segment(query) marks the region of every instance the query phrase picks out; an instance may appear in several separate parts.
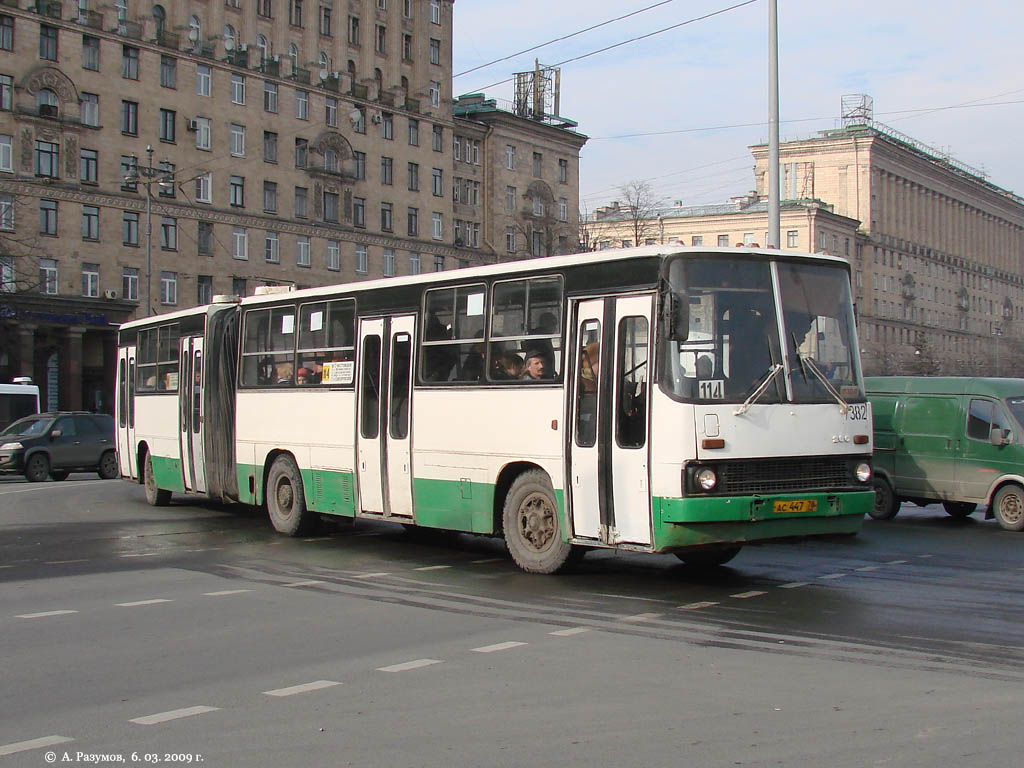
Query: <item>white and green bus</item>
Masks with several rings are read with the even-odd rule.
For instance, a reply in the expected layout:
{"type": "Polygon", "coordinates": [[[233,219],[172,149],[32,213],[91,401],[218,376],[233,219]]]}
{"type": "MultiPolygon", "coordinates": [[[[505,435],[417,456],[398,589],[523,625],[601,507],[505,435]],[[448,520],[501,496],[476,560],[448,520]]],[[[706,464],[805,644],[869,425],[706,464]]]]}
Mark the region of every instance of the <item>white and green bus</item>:
{"type": "Polygon", "coordinates": [[[651,246],[252,296],[122,325],[117,401],[122,476],[144,484],[149,503],[165,504],[174,492],[266,507],[273,526],[284,534],[301,535],[323,516],[391,520],[411,526],[503,536],[515,561],[527,571],[554,572],[592,547],[674,553],[690,564],[718,564],[732,558],[746,541],[856,532],[875,498],[870,484],[871,420],[860,370],[848,264],[839,258],[761,249],[708,249],[651,246]]]}

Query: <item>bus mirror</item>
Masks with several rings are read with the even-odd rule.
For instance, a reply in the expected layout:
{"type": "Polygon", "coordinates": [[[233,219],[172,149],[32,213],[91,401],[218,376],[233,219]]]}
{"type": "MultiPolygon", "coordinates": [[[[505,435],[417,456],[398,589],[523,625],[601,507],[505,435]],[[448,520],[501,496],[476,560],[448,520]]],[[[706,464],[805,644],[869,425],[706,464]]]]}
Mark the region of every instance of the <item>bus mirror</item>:
{"type": "Polygon", "coordinates": [[[689,335],[689,303],[686,295],[670,290],[666,295],[665,310],[668,335],[671,340],[682,342],[686,341],[689,335]]]}

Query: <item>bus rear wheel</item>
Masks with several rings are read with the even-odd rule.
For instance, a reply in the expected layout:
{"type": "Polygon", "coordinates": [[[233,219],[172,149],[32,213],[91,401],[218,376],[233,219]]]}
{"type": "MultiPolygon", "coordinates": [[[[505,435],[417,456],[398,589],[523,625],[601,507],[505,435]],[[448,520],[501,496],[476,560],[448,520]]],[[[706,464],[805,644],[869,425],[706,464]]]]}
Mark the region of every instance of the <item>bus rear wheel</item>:
{"type": "Polygon", "coordinates": [[[301,475],[293,459],[285,454],[275,458],[268,477],[266,498],[269,517],[275,530],[289,536],[297,536],[309,533],[315,526],[318,521],[318,516],[307,509],[301,475]]]}
{"type": "Polygon", "coordinates": [[[147,453],[144,466],[144,483],[146,499],[151,506],[165,506],[169,504],[172,493],[168,490],[158,488],[153,469],[151,453],[147,453]]]}
{"type": "Polygon", "coordinates": [[[513,483],[506,497],[503,512],[503,529],[507,547],[516,564],[524,571],[535,573],[550,574],[558,571],[570,563],[574,547],[563,539],[557,505],[551,483],[546,473],[539,470],[531,470],[520,475],[513,483]]]}
{"type": "Polygon", "coordinates": [[[1024,488],[1013,484],[1002,487],[995,495],[992,502],[992,510],[999,525],[1005,530],[1018,532],[1024,530],[1024,488]]]}

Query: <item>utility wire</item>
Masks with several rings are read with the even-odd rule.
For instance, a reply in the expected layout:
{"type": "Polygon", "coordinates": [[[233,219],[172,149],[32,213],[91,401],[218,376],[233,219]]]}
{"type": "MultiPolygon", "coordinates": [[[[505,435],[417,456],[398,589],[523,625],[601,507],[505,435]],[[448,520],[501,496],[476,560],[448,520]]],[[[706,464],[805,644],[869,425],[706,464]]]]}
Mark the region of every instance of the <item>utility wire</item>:
{"type": "Polygon", "coordinates": [[[670,3],[676,0],[662,0],[662,1],[626,14],[553,39],[506,56],[502,57],[452,75],[453,79],[480,70],[516,57],[565,40],[645,12],[670,3]]]}

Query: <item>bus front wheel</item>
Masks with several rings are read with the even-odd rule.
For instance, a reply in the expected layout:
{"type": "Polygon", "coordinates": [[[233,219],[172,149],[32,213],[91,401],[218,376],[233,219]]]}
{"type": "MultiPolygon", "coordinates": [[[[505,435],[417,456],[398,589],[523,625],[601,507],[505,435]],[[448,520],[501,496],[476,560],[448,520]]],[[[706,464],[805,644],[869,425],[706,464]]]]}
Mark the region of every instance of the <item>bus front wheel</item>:
{"type": "Polygon", "coordinates": [[[556,500],[550,481],[546,473],[539,470],[532,470],[522,474],[515,479],[506,497],[503,512],[503,523],[504,535],[509,553],[520,568],[528,572],[548,574],[558,571],[571,562],[574,547],[563,539],[556,500]]]}
{"type": "Polygon", "coordinates": [[[900,504],[891,485],[884,477],[877,476],[872,479],[873,489],[875,493],[875,498],[873,508],[867,512],[871,518],[878,520],[887,520],[895,517],[899,510],[900,504]]]}
{"type": "Polygon", "coordinates": [[[274,461],[269,473],[266,493],[268,513],[274,529],[280,533],[290,536],[296,536],[305,534],[312,530],[318,520],[317,515],[307,510],[301,475],[293,459],[285,455],[281,455],[274,461]]]}
{"type": "Polygon", "coordinates": [[[146,499],[151,506],[164,506],[168,505],[171,497],[171,491],[158,488],[154,474],[151,453],[147,453],[144,466],[144,483],[146,499]]]}

